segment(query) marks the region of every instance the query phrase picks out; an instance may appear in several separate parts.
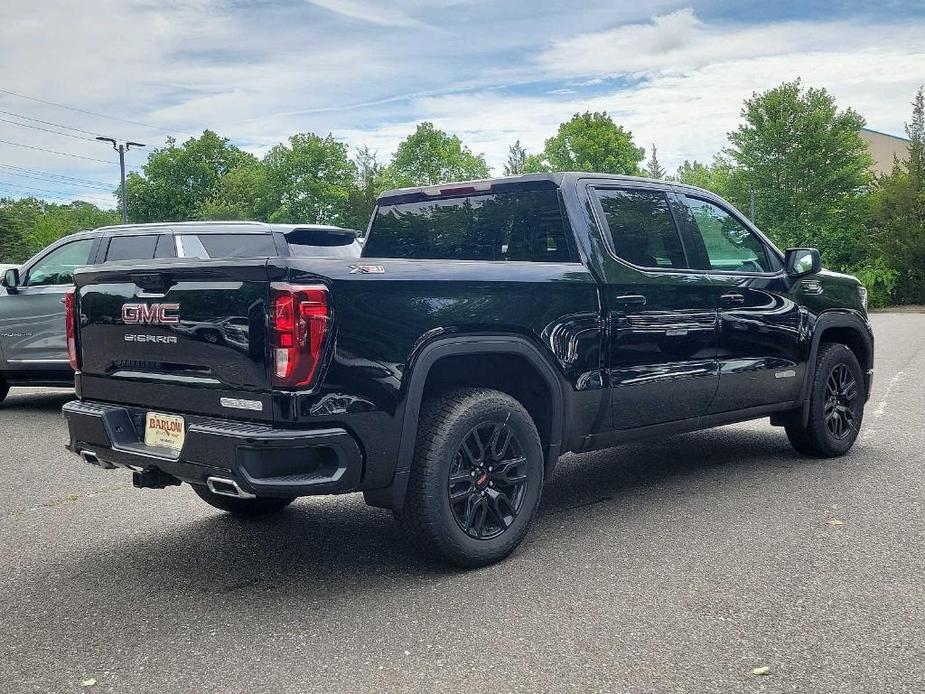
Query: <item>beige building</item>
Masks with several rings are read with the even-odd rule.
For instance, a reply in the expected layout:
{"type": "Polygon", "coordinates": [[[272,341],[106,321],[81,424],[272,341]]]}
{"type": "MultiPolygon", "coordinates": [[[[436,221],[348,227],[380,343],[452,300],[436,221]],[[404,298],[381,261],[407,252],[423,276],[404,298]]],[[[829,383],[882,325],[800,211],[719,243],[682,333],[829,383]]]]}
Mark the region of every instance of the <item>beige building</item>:
{"type": "Polygon", "coordinates": [[[893,168],[894,158],[904,161],[908,161],[910,140],[904,137],[896,136],[865,128],[861,130],[861,136],[867,144],[874,163],[872,169],[876,175],[889,174],[893,168]]]}

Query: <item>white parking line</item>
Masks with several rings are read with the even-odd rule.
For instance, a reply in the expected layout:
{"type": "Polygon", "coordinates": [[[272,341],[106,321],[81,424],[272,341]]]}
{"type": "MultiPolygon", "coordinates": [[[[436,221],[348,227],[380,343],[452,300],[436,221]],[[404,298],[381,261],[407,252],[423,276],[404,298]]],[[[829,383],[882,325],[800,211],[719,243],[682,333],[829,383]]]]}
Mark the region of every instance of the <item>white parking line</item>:
{"type": "MultiPolygon", "coordinates": [[[[889,382],[885,391],[878,403],[876,408],[872,413],[874,423],[883,415],[894,387],[902,377],[904,373],[903,371],[898,371],[889,382]]],[[[863,438],[865,440],[869,439],[876,433],[876,429],[871,426],[866,426],[863,438]]]]}

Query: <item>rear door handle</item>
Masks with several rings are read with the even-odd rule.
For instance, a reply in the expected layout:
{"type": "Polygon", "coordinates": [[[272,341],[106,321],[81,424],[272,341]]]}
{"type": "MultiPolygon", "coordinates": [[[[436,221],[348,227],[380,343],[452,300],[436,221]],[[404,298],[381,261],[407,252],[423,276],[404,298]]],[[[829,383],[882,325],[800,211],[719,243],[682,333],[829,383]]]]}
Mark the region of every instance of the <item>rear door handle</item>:
{"type": "Polygon", "coordinates": [[[731,293],[724,294],[720,297],[721,303],[727,306],[734,306],[743,304],[745,300],[743,295],[735,292],[729,292],[731,293]]]}
{"type": "Polygon", "coordinates": [[[643,306],[647,303],[646,297],[640,294],[628,294],[624,295],[616,296],[616,303],[624,305],[638,305],[643,306]]]}

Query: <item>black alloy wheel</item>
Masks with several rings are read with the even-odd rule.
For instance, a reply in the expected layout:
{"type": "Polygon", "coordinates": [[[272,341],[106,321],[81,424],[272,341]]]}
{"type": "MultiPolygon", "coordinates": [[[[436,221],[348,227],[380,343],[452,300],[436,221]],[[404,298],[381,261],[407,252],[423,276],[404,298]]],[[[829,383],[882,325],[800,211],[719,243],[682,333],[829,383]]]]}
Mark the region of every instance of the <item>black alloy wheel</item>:
{"type": "Polygon", "coordinates": [[[447,391],[426,399],[421,405],[414,457],[409,474],[407,491],[401,508],[395,512],[398,522],[414,545],[426,555],[465,568],[481,567],[503,559],[516,549],[527,534],[540,502],[545,470],[542,443],[535,423],[523,404],[508,394],[493,389],[469,387],[447,391]]]}
{"type": "Polygon", "coordinates": [[[505,532],[514,522],[522,507],[528,479],[527,459],[514,431],[507,423],[482,423],[473,428],[465,437],[456,454],[448,479],[448,494],[453,515],[460,528],[470,537],[481,540],[493,539],[505,532]]]}
{"type": "Polygon", "coordinates": [[[840,440],[844,439],[857,429],[855,422],[856,418],[855,405],[858,395],[857,383],[846,363],[838,363],[831,371],[827,379],[824,408],[826,428],[833,437],[840,440]]]}
{"type": "Polygon", "coordinates": [[[863,372],[856,356],[848,346],[838,343],[825,343],[820,346],[811,383],[811,389],[805,406],[794,413],[796,421],[785,425],[787,436],[794,448],[802,454],[815,457],[836,457],[845,454],[850,450],[858,436],[863,419],[866,394],[863,372]]]}

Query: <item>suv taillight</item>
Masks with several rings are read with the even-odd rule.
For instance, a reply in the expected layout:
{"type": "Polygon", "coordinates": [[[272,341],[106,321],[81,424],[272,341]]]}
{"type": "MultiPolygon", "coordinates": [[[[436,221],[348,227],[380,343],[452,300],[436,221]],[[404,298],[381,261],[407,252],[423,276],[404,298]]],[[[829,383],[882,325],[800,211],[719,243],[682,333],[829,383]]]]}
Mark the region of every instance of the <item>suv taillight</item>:
{"type": "Polygon", "coordinates": [[[273,380],[275,387],[304,387],[312,385],[324,355],[325,342],[329,331],[330,309],[327,288],[323,285],[306,285],[302,286],[274,283],[271,287],[271,309],[270,322],[273,380]]]}
{"type": "Polygon", "coordinates": [[[66,341],[70,367],[76,371],[78,367],[78,360],[76,344],[76,292],[75,287],[69,287],[64,295],[66,341]]]}

